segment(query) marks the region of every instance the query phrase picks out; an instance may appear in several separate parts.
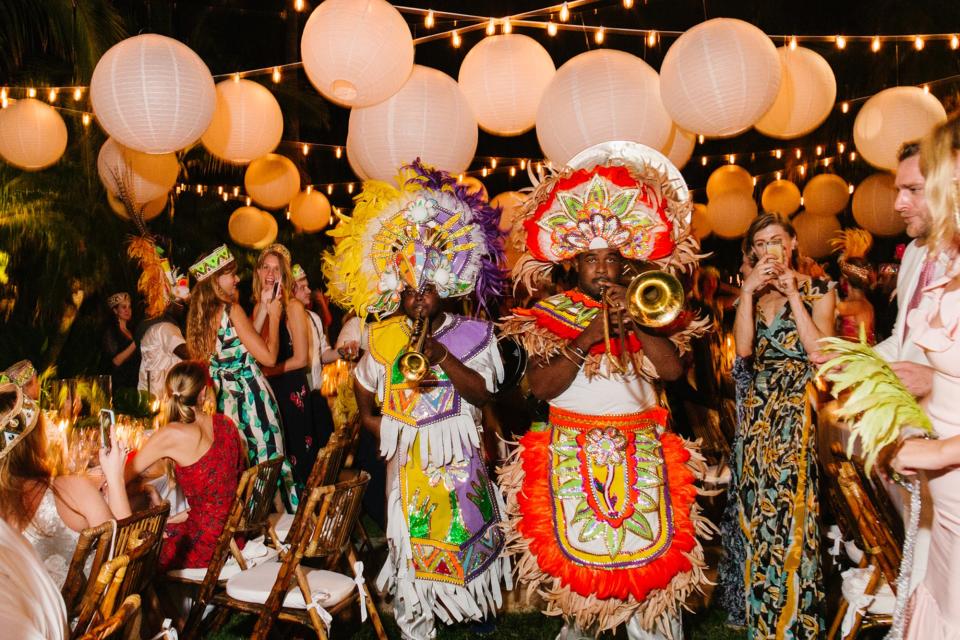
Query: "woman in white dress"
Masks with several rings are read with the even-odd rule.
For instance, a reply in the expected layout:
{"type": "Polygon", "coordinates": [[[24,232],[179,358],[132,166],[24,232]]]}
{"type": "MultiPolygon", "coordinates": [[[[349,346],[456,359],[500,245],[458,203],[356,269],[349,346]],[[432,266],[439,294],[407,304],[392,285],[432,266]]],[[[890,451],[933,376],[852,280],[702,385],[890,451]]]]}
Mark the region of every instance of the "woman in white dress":
{"type": "Polygon", "coordinates": [[[55,584],[62,587],[71,557],[76,546],[79,531],[114,518],[122,518],[131,514],[123,477],[125,452],[122,447],[114,445],[109,452],[101,450],[100,461],[107,485],[108,500],[104,500],[97,486],[90,478],[81,475],[55,476],[47,456],[44,420],[38,409],[15,384],[2,384],[0,388],[0,517],[15,530],[22,533],[32,544],[55,584]]]}

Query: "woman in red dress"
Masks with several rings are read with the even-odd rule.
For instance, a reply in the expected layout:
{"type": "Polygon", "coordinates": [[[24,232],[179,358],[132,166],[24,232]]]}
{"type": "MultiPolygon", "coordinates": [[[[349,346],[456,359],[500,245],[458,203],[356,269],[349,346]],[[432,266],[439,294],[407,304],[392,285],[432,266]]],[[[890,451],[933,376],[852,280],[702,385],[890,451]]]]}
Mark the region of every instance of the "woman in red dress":
{"type": "Polygon", "coordinates": [[[160,558],[161,571],[188,568],[204,568],[208,565],[232,504],[240,476],[246,466],[246,457],[239,431],[229,418],[222,414],[208,415],[201,411],[207,391],[207,371],[204,365],[194,360],[177,363],[168,373],[165,388],[168,399],[167,412],[169,423],[152,436],[127,466],[128,481],[164,458],[173,462],[176,481],[182,490],[188,505],[187,509],[169,517],[160,558]]]}

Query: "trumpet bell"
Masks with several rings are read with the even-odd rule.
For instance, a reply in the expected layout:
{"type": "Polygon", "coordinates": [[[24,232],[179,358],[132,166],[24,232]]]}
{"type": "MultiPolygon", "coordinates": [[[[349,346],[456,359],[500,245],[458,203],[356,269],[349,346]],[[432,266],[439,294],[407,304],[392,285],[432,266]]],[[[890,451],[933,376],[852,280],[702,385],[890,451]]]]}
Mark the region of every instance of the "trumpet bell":
{"type": "Polygon", "coordinates": [[[651,328],[665,327],[675,321],[684,307],[685,294],[681,283],[677,277],[665,271],[659,270],[652,270],[641,273],[632,280],[628,286],[626,294],[627,312],[639,325],[651,328]]]}
{"type": "Polygon", "coordinates": [[[427,359],[421,352],[415,351],[409,351],[401,355],[398,361],[398,369],[407,382],[420,382],[425,376],[429,367],[427,359]]]}

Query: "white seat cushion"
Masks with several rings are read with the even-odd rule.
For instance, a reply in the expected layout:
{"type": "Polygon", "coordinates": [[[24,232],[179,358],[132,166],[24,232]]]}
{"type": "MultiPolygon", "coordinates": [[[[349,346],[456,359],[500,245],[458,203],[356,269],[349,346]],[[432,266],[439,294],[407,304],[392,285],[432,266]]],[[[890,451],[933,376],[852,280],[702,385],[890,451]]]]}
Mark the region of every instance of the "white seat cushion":
{"type": "Polygon", "coordinates": [[[845,600],[849,603],[859,604],[861,600],[866,603],[866,610],[874,614],[892,614],[895,607],[896,598],[888,584],[881,579],[881,582],[876,590],[877,594],[870,596],[863,596],[874,568],[869,567],[865,568],[855,568],[842,572],[842,593],[845,600]]]}
{"type": "Polygon", "coordinates": [[[278,536],[281,542],[285,542],[294,520],[295,514],[285,514],[275,514],[276,517],[271,516],[271,521],[278,536]]]}
{"type": "MultiPolygon", "coordinates": [[[[241,552],[249,568],[274,559],[280,554],[278,550],[268,547],[264,543],[264,539],[262,536],[247,542],[241,552]]],[[[201,568],[190,568],[174,570],[167,573],[168,577],[200,582],[206,577],[207,567],[201,568]]],[[[240,573],[241,569],[238,563],[232,556],[229,556],[220,573],[219,580],[224,581],[240,573]]]]}
{"type": "MultiPolygon", "coordinates": [[[[242,572],[232,577],[227,581],[226,592],[232,598],[246,602],[261,604],[265,603],[276,580],[281,566],[280,562],[267,562],[242,572]]],[[[355,580],[343,574],[324,570],[301,567],[306,574],[311,593],[317,594],[320,607],[329,608],[347,598],[356,588],[355,580]]],[[[307,609],[299,587],[294,583],[293,588],[289,589],[282,606],[299,609],[307,609]]]]}

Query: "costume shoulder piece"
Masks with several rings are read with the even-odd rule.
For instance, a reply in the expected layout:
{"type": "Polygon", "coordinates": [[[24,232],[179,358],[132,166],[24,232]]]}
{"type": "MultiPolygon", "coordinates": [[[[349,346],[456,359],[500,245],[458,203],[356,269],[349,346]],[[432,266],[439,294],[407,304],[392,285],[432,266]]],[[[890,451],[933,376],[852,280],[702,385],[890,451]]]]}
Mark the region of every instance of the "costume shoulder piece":
{"type": "Polygon", "coordinates": [[[399,187],[380,181],[366,181],[351,216],[341,216],[338,225],[329,233],[338,244],[324,257],[324,272],[329,282],[329,293],[336,303],[355,312],[363,320],[369,313],[380,319],[398,310],[401,292],[405,286],[417,288],[429,283],[435,286],[441,297],[455,297],[475,293],[482,308],[504,291],[505,275],[498,265],[503,263],[502,236],[497,227],[498,213],[479,195],[470,193],[449,174],[427,168],[418,161],[402,168],[396,180],[399,187]]]}

